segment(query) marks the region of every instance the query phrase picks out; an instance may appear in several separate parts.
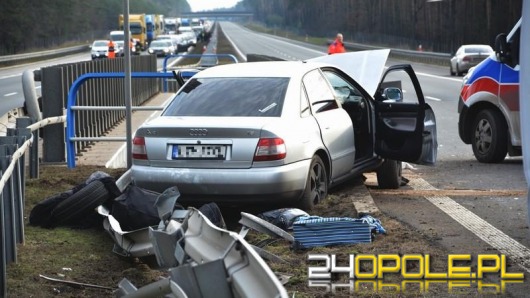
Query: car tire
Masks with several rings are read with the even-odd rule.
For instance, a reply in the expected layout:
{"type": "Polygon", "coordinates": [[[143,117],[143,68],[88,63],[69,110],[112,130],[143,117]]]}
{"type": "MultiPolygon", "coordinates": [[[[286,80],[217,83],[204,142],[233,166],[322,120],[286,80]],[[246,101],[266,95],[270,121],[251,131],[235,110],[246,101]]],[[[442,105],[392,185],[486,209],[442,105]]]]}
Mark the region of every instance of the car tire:
{"type": "Polygon", "coordinates": [[[450,64],[450,74],[451,76],[455,76],[456,74],[453,69],[452,64],[450,64]]]}
{"type": "Polygon", "coordinates": [[[82,220],[82,217],[87,215],[94,211],[95,208],[101,205],[111,197],[111,194],[102,181],[95,180],[90,183],[69,197],[58,204],[51,213],[53,223],[57,225],[66,224],[70,224],[74,221],[78,221],[82,220]]]}
{"type": "Polygon", "coordinates": [[[305,189],[299,205],[300,209],[307,211],[312,210],[314,206],[327,197],[328,189],[328,177],[325,166],[321,158],[315,155],[312,159],[310,166],[305,189]]]}
{"type": "Polygon", "coordinates": [[[497,163],[501,162],[505,159],[508,149],[508,127],[501,113],[497,111],[489,109],[485,109],[477,114],[473,123],[472,135],[471,137],[473,153],[478,161],[484,163],[497,163]]]}
{"type": "Polygon", "coordinates": [[[378,183],[379,188],[384,189],[396,189],[400,187],[402,180],[402,162],[390,159],[385,159],[381,166],[376,171],[378,183]]]}
{"type": "Polygon", "coordinates": [[[456,65],[456,73],[458,76],[462,76],[463,74],[464,73],[459,70],[458,62],[456,65]]]}

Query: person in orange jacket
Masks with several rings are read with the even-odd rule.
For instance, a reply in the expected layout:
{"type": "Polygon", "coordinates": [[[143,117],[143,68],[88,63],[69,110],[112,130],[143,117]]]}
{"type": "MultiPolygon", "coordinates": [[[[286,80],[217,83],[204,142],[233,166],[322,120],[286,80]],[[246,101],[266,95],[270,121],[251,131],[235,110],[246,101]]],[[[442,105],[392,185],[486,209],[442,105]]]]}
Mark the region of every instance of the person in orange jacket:
{"type": "Polygon", "coordinates": [[[113,41],[111,40],[109,40],[107,46],[108,44],[108,58],[115,58],[115,45],[113,41]]]}
{"type": "Polygon", "coordinates": [[[328,53],[329,55],[338,53],[342,53],[346,52],[343,41],[343,35],[340,33],[338,33],[335,40],[329,45],[328,49],[328,53]]]}

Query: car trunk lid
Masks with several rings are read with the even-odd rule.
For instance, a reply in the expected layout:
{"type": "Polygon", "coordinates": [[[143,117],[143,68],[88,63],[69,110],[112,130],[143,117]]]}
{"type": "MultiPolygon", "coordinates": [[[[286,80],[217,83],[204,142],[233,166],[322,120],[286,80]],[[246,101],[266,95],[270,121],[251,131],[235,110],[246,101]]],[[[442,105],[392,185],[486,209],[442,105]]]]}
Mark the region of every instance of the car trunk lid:
{"type": "Polygon", "coordinates": [[[262,129],[272,118],[227,117],[218,117],[214,119],[205,117],[161,117],[152,121],[136,134],[145,136],[145,143],[148,159],[151,166],[190,168],[251,168],[258,142],[262,133],[262,129]],[[182,127],[179,122],[183,123],[182,127]]]}

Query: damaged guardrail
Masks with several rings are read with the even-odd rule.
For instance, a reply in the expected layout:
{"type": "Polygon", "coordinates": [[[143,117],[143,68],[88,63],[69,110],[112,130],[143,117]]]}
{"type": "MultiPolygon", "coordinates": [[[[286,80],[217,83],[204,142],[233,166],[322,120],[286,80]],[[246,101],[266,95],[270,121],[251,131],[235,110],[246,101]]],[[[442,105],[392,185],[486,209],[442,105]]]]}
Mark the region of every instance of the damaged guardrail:
{"type": "MultiPolygon", "coordinates": [[[[159,225],[147,227],[128,232],[123,232],[118,221],[104,205],[98,206],[98,213],[104,217],[104,228],[115,241],[115,245],[120,247],[122,252],[126,252],[127,256],[142,257],[155,255],[159,267],[167,269],[169,276],[158,281],[138,288],[125,278],[121,280],[115,293],[116,297],[155,297],[172,294],[176,297],[216,297],[220,298],[243,297],[287,297],[287,292],[280,281],[252,246],[239,234],[225,229],[221,214],[208,217],[197,209],[191,207],[186,210],[176,208],[180,193],[176,187],[171,187],[158,196],[154,204],[160,220],[159,225]]],[[[121,189],[126,183],[118,181],[117,184],[121,189]]]]}

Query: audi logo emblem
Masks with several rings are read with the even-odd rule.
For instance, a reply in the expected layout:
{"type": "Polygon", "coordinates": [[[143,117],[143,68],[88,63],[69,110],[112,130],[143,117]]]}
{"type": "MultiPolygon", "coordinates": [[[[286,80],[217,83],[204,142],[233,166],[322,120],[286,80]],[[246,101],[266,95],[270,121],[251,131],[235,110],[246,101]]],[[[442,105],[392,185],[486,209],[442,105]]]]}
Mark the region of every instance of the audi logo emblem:
{"type": "Polygon", "coordinates": [[[190,129],[189,131],[189,135],[192,136],[206,136],[208,134],[208,130],[206,129],[190,129]]]}

